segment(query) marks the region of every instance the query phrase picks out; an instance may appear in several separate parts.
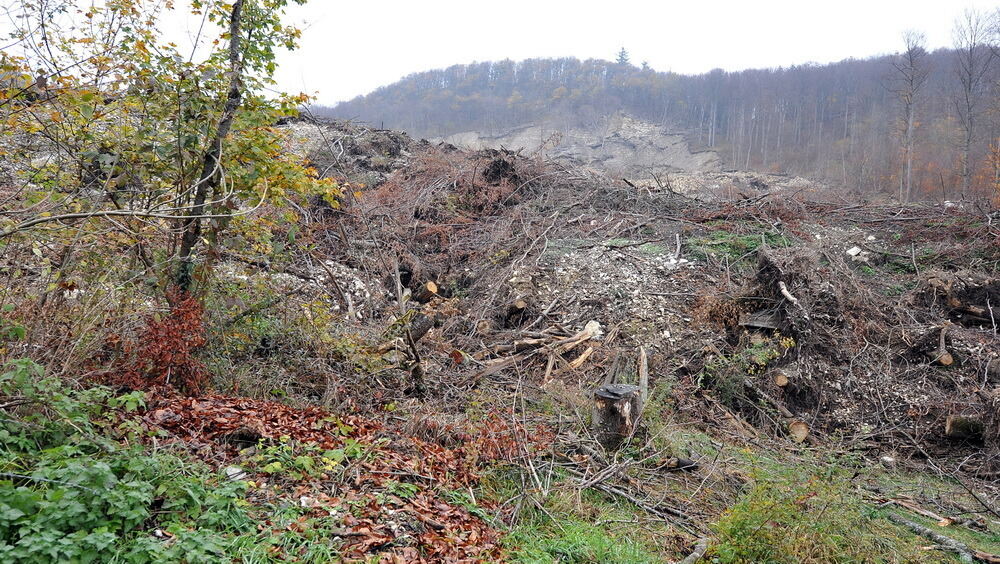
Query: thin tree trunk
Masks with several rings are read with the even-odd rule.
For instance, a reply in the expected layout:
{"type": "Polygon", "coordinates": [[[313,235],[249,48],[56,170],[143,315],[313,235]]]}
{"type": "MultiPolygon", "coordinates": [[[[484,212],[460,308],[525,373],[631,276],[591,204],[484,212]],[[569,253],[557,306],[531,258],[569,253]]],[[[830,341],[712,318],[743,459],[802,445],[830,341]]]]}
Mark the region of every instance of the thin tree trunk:
{"type": "Polygon", "coordinates": [[[223,141],[230,131],[233,120],[242,100],[242,70],[240,38],[244,0],[235,0],[231,11],[229,31],[230,43],[229,47],[230,81],[226,103],[216,133],[203,157],[203,168],[195,188],[193,204],[183,222],[183,235],[178,256],[179,262],[176,278],[177,285],[183,291],[190,291],[193,279],[193,261],[192,254],[201,236],[202,217],[205,213],[205,202],[208,196],[218,188],[221,176],[220,172],[223,141]]]}

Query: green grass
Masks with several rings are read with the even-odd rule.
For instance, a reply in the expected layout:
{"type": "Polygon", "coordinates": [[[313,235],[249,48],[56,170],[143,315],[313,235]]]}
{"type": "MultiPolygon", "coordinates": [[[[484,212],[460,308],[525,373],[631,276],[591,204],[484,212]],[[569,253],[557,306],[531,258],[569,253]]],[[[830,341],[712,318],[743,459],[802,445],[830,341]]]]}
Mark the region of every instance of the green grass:
{"type": "MultiPolygon", "coordinates": [[[[560,485],[564,478],[559,477],[548,495],[538,497],[538,506],[525,499],[515,525],[508,530],[503,543],[511,561],[526,563],[650,563],[670,561],[677,556],[654,544],[653,539],[666,539],[672,530],[660,522],[644,523],[649,516],[629,506],[608,498],[599,492],[588,490],[579,493],[570,485],[560,485]]],[[[495,469],[483,481],[482,495],[495,501],[515,499],[521,492],[519,475],[512,470],[495,469]]]]}
{"type": "MultiPolygon", "coordinates": [[[[944,517],[976,517],[973,513],[985,511],[978,502],[964,487],[952,480],[925,473],[883,471],[875,475],[874,479],[887,498],[900,496],[913,498],[917,504],[944,517]],[[950,509],[943,509],[923,500],[938,499],[944,501],[950,509]]],[[[963,526],[955,524],[945,527],[940,526],[933,520],[913,513],[903,507],[889,506],[886,510],[894,512],[905,518],[928,527],[939,533],[964,543],[972,548],[995,554],[1000,554],[1000,527],[992,523],[989,518],[985,519],[987,531],[975,531],[963,526]]]]}
{"type": "Polygon", "coordinates": [[[965,544],[972,549],[976,549],[993,554],[1000,554],[1000,533],[989,531],[975,531],[964,526],[954,524],[946,527],[938,525],[933,519],[918,515],[901,508],[890,508],[888,509],[907,519],[925,526],[940,534],[965,544]]]}
{"type": "Polygon", "coordinates": [[[742,235],[723,230],[717,230],[702,236],[693,237],[687,241],[688,250],[697,258],[704,259],[708,257],[727,257],[731,259],[740,259],[752,254],[765,244],[770,247],[787,247],[793,244],[793,240],[782,234],[774,232],[763,232],[750,235],[742,235]]]}
{"type": "Polygon", "coordinates": [[[547,564],[552,562],[571,563],[642,563],[663,562],[662,558],[634,540],[609,533],[606,527],[561,515],[558,522],[538,512],[534,513],[506,537],[505,544],[510,550],[511,558],[515,562],[547,564]]]}
{"type": "Polygon", "coordinates": [[[886,521],[875,506],[867,502],[855,483],[856,473],[851,468],[853,462],[837,460],[816,461],[805,460],[795,464],[763,458],[751,459],[751,478],[741,499],[726,511],[713,526],[719,542],[710,550],[718,562],[797,562],[948,562],[950,557],[942,553],[920,550],[926,542],[886,521]]]}

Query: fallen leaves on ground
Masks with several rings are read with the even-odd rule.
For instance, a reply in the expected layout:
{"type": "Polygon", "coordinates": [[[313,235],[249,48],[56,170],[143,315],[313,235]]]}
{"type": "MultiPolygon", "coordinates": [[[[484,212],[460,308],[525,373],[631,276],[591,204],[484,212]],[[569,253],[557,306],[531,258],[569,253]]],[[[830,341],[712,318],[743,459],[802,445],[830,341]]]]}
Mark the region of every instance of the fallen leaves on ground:
{"type": "Polygon", "coordinates": [[[477,514],[473,505],[460,502],[486,466],[535,456],[552,439],[544,429],[531,429],[495,416],[470,424],[460,435],[461,443],[447,447],[397,432],[376,421],[353,415],[339,416],[315,407],[295,408],[277,402],[220,396],[186,397],[153,398],[142,416],[143,427],[165,436],[168,442],[183,443],[204,459],[216,465],[243,463],[258,444],[285,443],[307,445],[325,450],[342,449],[348,444],[363,445],[366,455],[344,461],[333,470],[296,479],[259,472],[250,476],[256,486],[249,498],[253,504],[266,507],[292,502],[305,509],[303,517],[288,526],[264,521],[261,528],[311,527],[320,522],[343,540],[342,551],[346,559],[363,559],[379,553],[381,562],[474,562],[503,560],[499,545],[500,533],[477,514]],[[462,492],[460,498],[448,493],[462,492]]]}

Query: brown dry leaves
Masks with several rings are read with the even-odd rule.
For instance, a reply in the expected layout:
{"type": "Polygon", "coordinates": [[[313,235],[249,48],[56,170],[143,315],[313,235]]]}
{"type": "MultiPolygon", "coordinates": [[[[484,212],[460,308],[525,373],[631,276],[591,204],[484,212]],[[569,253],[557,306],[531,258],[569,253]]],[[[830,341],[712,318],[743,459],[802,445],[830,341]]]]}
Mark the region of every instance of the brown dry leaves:
{"type": "MultiPolygon", "coordinates": [[[[331,526],[342,535],[346,559],[360,559],[378,553],[382,562],[473,562],[502,560],[498,534],[490,525],[464,508],[445,499],[446,492],[465,491],[477,481],[479,472],[488,465],[509,462],[536,455],[552,438],[544,429],[529,430],[494,416],[469,425],[459,435],[462,443],[450,448],[392,431],[379,422],[356,416],[336,416],[316,407],[295,408],[276,402],[219,396],[195,398],[177,396],[153,399],[141,420],[146,429],[167,431],[170,440],[196,447],[199,453],[217,465],[240,460],[240,448],[263,440],[265,444],[281,438],[326,449],[342,448],[349,439],[367,446],[370,454],[350,463],[341,473],[278,483],[273,476],[259,475],[261,481],[272,479],[273,483],[252,492],[253,502],[265,505],[291,499],[310,510],[303,518],[283,529],[309,526],[309,518],[331,519],[331,526]],[[406,483],[413,495],[399,494],[399,483],[406,483]]],[[[261,529],[278,526],[264,521],[261,529]]]]}

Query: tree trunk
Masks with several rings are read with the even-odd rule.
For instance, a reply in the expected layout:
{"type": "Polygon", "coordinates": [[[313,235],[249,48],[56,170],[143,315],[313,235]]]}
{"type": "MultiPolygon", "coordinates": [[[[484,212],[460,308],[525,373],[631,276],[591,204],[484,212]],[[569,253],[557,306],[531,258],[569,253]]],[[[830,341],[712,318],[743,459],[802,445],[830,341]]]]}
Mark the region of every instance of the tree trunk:
{"type": "Polygon", "coordinates": [[[202,217],[205,213],[205,203],[208,196],[218,188],[221,176],[220,172],[223,141],[228,134],[242,98],[242,71],[240,38],[244,0],[235,0],[231,11],[229,31],[230,43],[229,47],[230,81],[225,107],[214,137],[204,155],[200,177],[194,188],[194,200],[182,224],[183,234],[178,257],[180,262],[176,276],[177,285],[183,291],[190,291],[193,279],[193,264],[192,253],[200,238],[202,217]]]}

